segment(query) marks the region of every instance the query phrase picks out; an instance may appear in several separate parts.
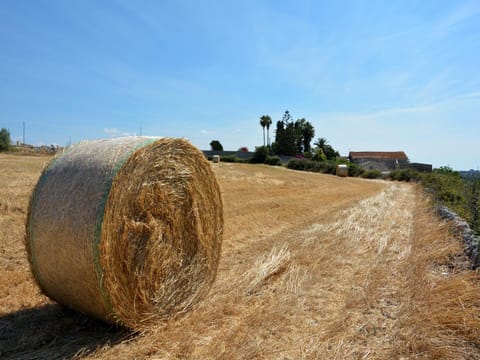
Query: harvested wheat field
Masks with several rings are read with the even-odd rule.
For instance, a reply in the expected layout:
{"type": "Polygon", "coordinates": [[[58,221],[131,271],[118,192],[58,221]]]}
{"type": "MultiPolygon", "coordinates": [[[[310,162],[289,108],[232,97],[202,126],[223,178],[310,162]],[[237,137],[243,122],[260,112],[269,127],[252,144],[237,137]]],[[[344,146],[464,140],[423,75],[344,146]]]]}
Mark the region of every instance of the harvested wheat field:
{"type": "Polygon", "coordinates": [[[16,359],[70,358],[107,359],[252,359],[471,359],[480,358],[480,280],[477,272],[470,270],[462,252],[462,245],[449,233],[449,225],[436,218],[427,199],[417,185],[400,183],[364,180],[290,171],[282,168],[252,165],[213,164],[223,194],[225,227],[223,246],[216,280],[208,296],[191,311],[141,334],[135,333],[103,323],[57,305],[41,295],[31,276],[23,241],[28,198],[48,157],[0,155],[0,357],[16,359]]]}

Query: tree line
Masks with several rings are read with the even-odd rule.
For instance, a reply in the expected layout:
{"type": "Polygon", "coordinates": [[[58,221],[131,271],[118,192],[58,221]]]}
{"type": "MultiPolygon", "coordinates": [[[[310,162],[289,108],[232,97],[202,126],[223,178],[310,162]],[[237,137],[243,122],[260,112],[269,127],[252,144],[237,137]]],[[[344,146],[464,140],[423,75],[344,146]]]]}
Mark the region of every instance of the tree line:
{"type": "Polygon", "coordinates": [[[269,115],[262,115],[260,118],[260,125],[263,130],[263,145],[270,152],[277,155],[295,156],[300,155],[313,158],[315,160],[328,160],[335,159],[340,154],[329,144],[325,138],[321,137],[314,144],[314,148],[310,147],[315,135],[315,130],[313,125],[304,118],[294,119],[288,110],[286,110],[281,120],[277,121],[275,132],[275,140],[272,144],[270,141],[269,131],[272,120],[269,115]],[[267,135],[265,139],[265,128],[267,131],[267,135]]]}

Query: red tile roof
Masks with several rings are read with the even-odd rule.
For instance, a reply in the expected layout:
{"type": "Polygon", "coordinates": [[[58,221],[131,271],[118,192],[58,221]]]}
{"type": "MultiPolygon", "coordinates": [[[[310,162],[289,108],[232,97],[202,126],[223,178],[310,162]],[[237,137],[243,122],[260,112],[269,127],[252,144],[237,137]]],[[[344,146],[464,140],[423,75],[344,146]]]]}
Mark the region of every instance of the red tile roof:
{"type": "Polygon", "coordinates": [[[370,152],[366,151],[364,152],[350,152],[349,155],[350,159],[359,159],[363,158],[376,159],[385,159],[404,160],[408,160],[408,158],[404,152],[403,151],[391,152],[370,152]]]}

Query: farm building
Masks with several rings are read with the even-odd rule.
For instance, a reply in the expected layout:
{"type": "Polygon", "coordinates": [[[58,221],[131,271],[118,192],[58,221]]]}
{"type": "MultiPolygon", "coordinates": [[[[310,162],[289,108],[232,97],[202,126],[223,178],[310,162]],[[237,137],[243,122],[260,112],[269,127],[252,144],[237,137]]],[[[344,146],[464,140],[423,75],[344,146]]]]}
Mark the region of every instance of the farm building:
{"type": "Polygon", "coordinates": [[[405,169],[409,168],[421,172],[432,172],[432,164],[416,163],[410,163],[406,154],[402,151],[398,151],[396,152],[349,152],[349,158],[350,162],[354,163],[367,170],[371,170],[375,169],[384,172],[389,172],[396,169],[405,169]]]}
{"type": "Polygon", "coordinates": [[[349,152],[349,158],[350,162],[354,163],[364,168],[364,169],[371,170],[375,169],[383,172],[387,172],[395,169],[408,167],[409,162],[406,154],[402,151],[398,151],[394,152],[349,152]]]}

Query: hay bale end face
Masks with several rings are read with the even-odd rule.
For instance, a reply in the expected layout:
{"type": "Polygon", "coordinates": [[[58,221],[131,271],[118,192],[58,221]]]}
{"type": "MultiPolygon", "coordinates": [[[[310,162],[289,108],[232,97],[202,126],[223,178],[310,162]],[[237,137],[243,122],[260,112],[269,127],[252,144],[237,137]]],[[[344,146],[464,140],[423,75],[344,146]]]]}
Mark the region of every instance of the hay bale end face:
{"type": "Polygon", "coordinates": [[[185,140],[130,137],[107,140],[86,142],[73,146],[52,161],[42,174],[32,195],[26,227],[27,232],[26,245],[33,274],[44,293],[59,303],[109,322],[118,322],[134,329],[146,328],[157,322],[187,310],[207,293],[216,276],[223,233],[223,209],[220,191],[214,172],[201,152],[185,140]]]}
{"type": "Polygon", "coordinates": [[[348,175],[348,166],[345,164],[338,164],[336,168],[336,175],[342,177],[347,177],[348,175]]]}

